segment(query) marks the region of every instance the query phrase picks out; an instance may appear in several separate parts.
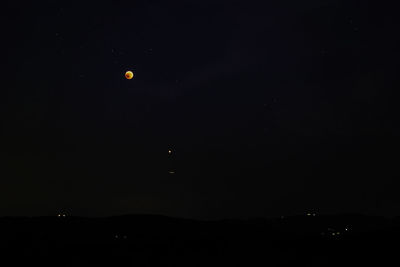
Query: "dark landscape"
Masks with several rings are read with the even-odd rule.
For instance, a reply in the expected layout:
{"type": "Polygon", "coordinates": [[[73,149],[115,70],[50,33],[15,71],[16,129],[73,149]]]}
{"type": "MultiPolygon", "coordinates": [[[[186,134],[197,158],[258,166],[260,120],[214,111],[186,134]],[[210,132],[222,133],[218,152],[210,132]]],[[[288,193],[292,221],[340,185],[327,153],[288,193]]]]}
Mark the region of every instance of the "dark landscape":
{"type": "Polygon", "coordinates": [[[325,216],[311,213],[306,215],[266,219],[258,218],[246,220],[201,221],[152,215],[130,215],[100,218],[90,218],[62,216],[46,217],[3,217],[0,221],[2,258],[11,264],[7,266],[41,264],[37,266],[366,266],[389,266],[381,264],[398,262],[397,250],[400,233],[400,218],[389,218],[351,214],[332,216],[325,216]]]}

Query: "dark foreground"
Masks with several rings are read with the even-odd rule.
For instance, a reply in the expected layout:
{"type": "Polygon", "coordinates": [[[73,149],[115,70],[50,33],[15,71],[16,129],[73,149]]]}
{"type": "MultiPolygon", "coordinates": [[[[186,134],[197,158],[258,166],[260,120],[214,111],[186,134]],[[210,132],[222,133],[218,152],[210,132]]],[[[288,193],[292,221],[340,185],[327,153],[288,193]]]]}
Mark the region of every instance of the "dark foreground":
{"type": "Polygon", "coordinates": [[[324,216],[305,215],[267,220],[262,219],[243,221],[219,221],[209,222],[178,219],[160,216],[138,215],[103,218],[53,217],[23,218],[0,218],[1,265],[8,266],[365,266],[399,266],[400,218],[389,219],[356,215],[324,216]]]}

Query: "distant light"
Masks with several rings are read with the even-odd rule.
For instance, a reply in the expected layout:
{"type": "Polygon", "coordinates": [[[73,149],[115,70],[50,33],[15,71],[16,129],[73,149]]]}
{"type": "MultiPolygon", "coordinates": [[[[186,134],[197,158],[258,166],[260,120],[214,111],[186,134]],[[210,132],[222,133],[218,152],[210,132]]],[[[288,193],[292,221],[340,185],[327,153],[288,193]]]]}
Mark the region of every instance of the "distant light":
{"type": "Polygon", "coordinates": [[[61,217],[61,214],[56,215],[59,217],[61,217]]]}
{"type": "Polygon", "coordinates": [[[175,174],[175,171],[169,171],[169,174],[175,174]]]}
{"type": "Polygon", "coordinates": [[[172,154],[172,150],[168,150],[168,154],[172,154]]]}
{"type": "Polygon", "coordinates": [[[332,236],[335,236],[335,233],[332,233],[332,236]]]}
{"type": "Polygon", "coordinates": [[[314,214],[313,212],[312,216],[316,216],[315,212],[314,214]]]}
{"type": "Polygon", "coordinates": [[[118,237],[118,235],[115,235],[116,240],[118,237]]]}
{"type": "Polygon", "coordinates": [[[307,213],[307,216],[311,216],[311,213],[307,213]]]}
{"type": "Polygon", "coordinates": [[[64,214],[61,216],[66,217],[66,215],[64,214]]]}
{"type": "Polygon", "coordinates": [[[338,235],[340,235],[340,232],[335,233],[338,235]]]}
{"type": "Polygon", "coordinates": [[[348,228],[345,228],[345,231],[348,231],[348,228]]]}

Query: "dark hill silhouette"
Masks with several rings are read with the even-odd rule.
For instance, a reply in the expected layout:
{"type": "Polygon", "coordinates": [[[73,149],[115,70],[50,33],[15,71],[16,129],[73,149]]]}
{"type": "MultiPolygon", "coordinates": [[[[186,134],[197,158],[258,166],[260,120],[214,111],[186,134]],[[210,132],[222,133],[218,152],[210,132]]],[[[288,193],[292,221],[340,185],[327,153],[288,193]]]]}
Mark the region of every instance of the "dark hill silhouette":
{"type": "Polygon", "coordinates": [[[200,221],[155,215],[129,215],[100,218],[68,217],[8,217],[0,218],[0,248],[2,252],[1,260],[9,266],[30,265],[38,263],[42,266],[208,266],[212,265],[227,266],[358,266],[366,264],[384,265],[396,262],[397,244],[400,234],[400,220],[396,218],[390,219],[382,217],[347,214],[328,216],[310,215],[264,219],[205,221],[200,221]]]}

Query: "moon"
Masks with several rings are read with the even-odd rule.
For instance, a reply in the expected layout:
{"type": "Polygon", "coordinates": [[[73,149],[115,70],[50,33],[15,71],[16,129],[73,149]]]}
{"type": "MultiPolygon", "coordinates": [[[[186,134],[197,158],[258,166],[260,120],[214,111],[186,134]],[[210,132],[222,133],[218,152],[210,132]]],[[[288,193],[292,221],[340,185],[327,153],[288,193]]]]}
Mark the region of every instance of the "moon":
{"type": "Polygon", "coordinates": [[[133,78],[134,75],[132,71],[126,71],[125,76],[125,78],[129,80],[133,78]]]}

